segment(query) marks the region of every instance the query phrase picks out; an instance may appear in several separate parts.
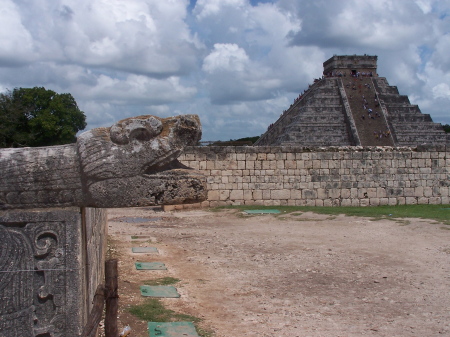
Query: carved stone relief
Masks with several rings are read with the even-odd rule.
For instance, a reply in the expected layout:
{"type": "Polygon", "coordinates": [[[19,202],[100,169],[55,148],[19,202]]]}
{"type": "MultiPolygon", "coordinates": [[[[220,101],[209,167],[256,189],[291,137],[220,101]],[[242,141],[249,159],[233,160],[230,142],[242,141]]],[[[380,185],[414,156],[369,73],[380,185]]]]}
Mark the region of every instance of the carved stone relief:
{"type": "MultiPolygon", "coordinates": [[[[16,219],[10,216],[4,217],[0,215],[0,295],[1,299],[0,310],[0,336],[5,337],[19,336],[28,337],[46,337],[69,336],[72,332],[75,337],[79,332],[82,319],[79,313],[83,311],[84,302],[80,293],[82,285],[82,265],[80,259],[80,213],[75,211],[56,211],[51,214],[61,216],[65,219],[55,220],[38,219],[27,221],[25,214],[18,215],[16,219]]],[[[31,213],[26,213],[38,218],[47,215],[46,213],[31,213]]]]}

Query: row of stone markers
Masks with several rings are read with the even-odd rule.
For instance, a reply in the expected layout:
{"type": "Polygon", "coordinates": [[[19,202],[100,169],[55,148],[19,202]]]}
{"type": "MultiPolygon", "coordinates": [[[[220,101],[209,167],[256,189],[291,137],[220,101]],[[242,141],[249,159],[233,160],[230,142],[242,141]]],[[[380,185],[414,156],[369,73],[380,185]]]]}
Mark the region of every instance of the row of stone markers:
{"type": "MultiPolygon", "coordinates": [[[[148,322],[149,337],[199,337],[195,328],[192,322],[148,322]]],[[[171,286],[154,286],[142,285],[140,288],[141,295],[146,297],[163,298],[179,298],[180,296],[175,287],[171,286]]],[[[137,270],[168,270],[163,262],[135,262],[135,266],[137,270]]],[[[132,253],[143,253],[145,254],[158,253],[157,247],[132,247],[132,253]]]]}

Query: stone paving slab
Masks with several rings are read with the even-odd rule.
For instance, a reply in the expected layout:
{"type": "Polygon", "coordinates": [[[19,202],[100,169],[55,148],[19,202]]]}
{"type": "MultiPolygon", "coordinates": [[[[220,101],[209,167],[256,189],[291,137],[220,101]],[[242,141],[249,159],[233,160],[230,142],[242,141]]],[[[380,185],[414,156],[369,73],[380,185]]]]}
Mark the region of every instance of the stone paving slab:
{"type": "Polygon", "coordinates": [[[158,253],[158,249],[155,247],[133,247],[132,250],[133,253],[158,253]]]}
{"type": "Polygon", "coordinates": [[[172,286],[150,286],[144,285],[140,287],[141,295],[147,297],[169,298],[179,298],[180,294],[178,293],[176,288],[172,286]]]}
{"type": "Polygon", "coordinates": [[[148,322],[148,329],[150,337],[181,337],[179,336],[188,337],[199,337],[199,336],[192,322],[166,322],[162,323],[158,322],[148,322]]]}
{"type": "Polygon", "coordinates": [[[137,270],[167,270],[167,268],[164,263],[160,262],[135,262],[135,266],[137,270]]]}
{"type": "Polygon", "coordinates": [[[278,210],[274,209],[269,209],[265,210],[245,210],[244,212],[248,214],[277,214],[282,213],[278,210]]]}

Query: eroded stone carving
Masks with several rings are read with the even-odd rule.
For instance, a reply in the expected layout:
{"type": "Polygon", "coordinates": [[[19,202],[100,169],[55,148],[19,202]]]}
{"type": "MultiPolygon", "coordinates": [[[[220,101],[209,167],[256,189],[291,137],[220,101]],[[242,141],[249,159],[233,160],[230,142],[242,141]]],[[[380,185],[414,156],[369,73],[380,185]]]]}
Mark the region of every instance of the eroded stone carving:
{"type": "Polygon", "coordinates": [[[176,159],[186,146],[194,145],[201,139],[201,125],[197,115],[186,115],[168,118],[160,118],[148,115],[125,119],[108,128],[97,128],[84,133],[79,136],[76,144],[37,148],[4,149],[0,151],[0,209],[52,207],[59,206],[120,207],[172,204],[202,201],[206,199],[206,184],[204,176],[182,165],[176,159]]]}
{"type": "Polygon", "coordinates": [[[29,337],[40,336],[78,336],[80,332],[82,319],[79,313],[84,311],[80,284],[82,272],[81,246],[78,239],[81,233],[79,213],[74,209],[70,211],[59,211],[35,213],[8,214],[0,212],[0,237],[2,241],[0,248],[0,337],[19,336],[29,337]],[[56,220],[54,214],[62,213],[61,220],[56,220]]]}

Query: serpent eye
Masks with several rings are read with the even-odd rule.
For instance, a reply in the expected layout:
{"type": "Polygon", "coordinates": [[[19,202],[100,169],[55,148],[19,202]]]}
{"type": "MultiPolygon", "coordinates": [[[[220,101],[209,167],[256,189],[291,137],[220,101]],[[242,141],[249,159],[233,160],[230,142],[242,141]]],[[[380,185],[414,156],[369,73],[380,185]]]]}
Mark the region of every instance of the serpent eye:
{"type": "Polygon", "coordinates": [[[123,145],[127,144],[134,139],[140,141],[147,141],[155,137],[161,133],[163,127],[162,122],[158,119],[152,116],[141,116],[143,117],[131,118],[120,121],[113,125],[110,129],[110,136],[112,141],[117,144],[123,145]]]}

